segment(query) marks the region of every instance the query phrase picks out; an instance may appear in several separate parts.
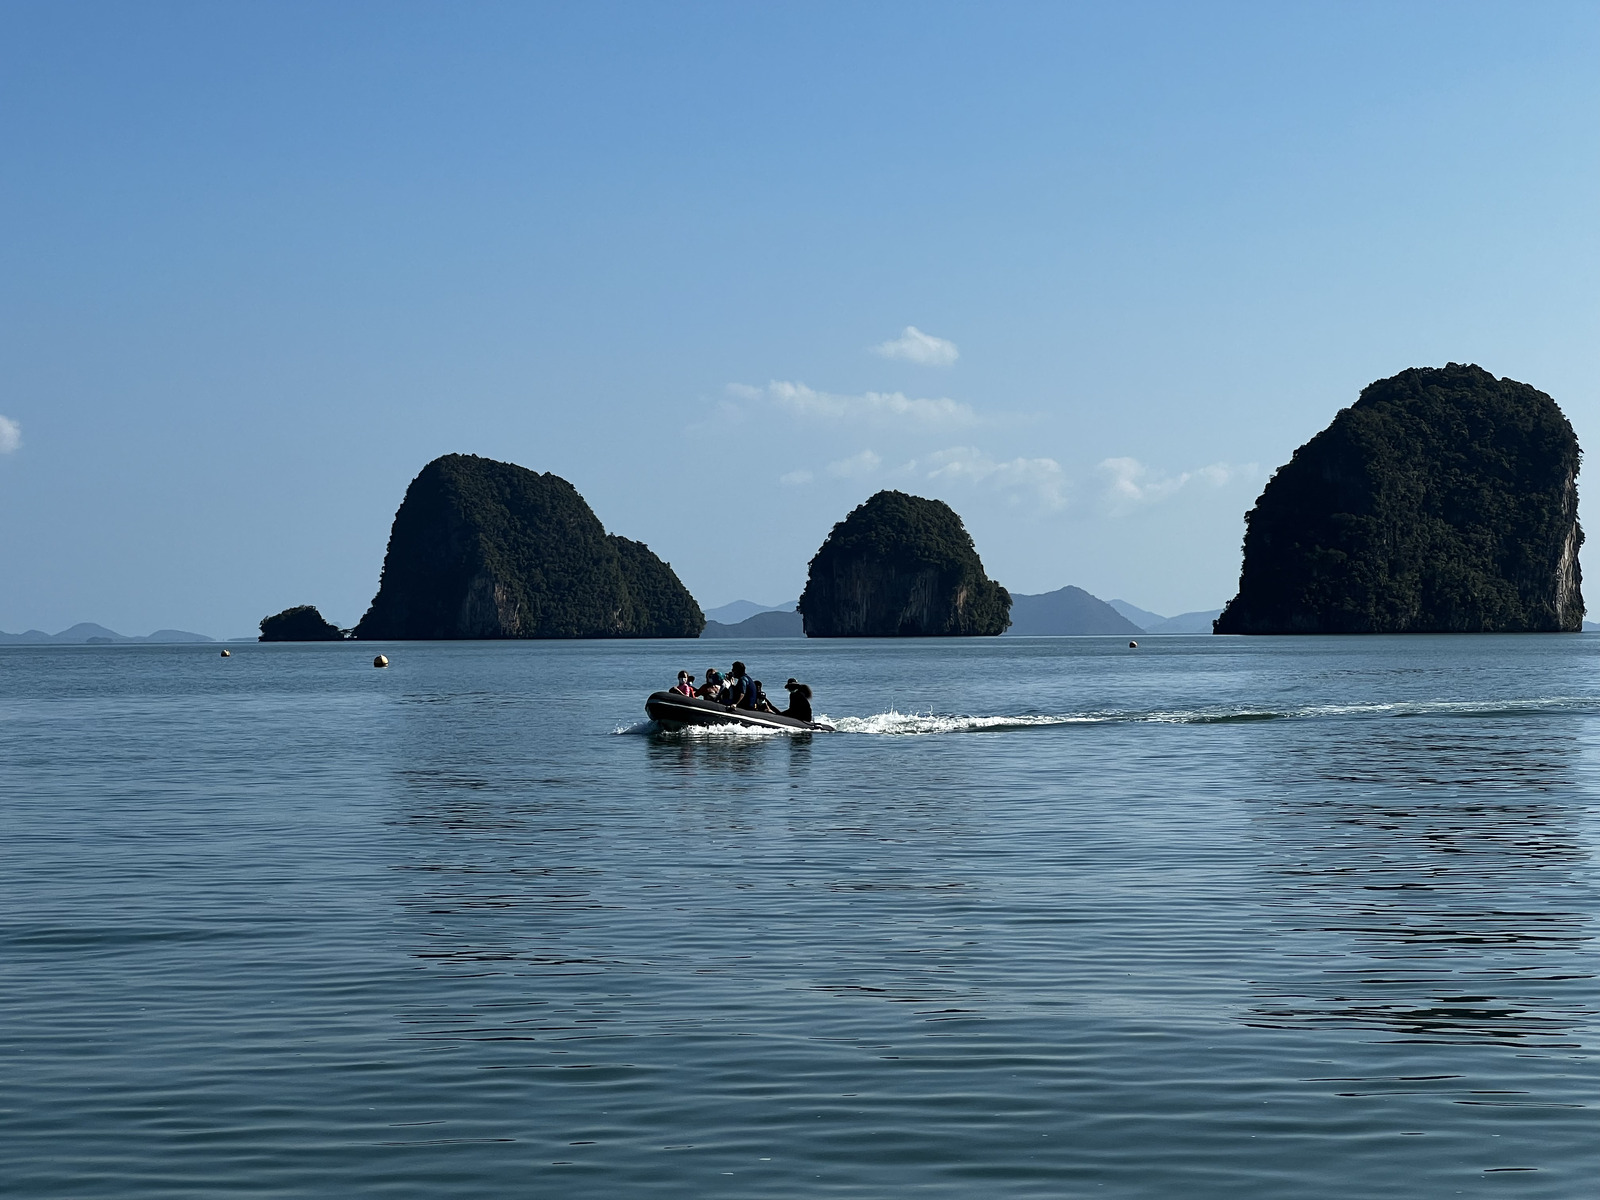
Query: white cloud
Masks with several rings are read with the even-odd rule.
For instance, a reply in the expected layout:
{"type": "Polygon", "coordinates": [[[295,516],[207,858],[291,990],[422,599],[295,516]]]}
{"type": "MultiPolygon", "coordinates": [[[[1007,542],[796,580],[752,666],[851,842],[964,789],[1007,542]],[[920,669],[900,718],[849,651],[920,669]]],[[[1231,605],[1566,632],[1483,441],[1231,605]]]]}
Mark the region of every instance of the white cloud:
{"type": "Polygon", "coordinates": [[[814,477],[811,471],[804,469],[797,469],[780,476],[779,483],[788,486],[799,486],[811,483],[814,477]]]}
{"type": "Polygon", "coordinates": [[[1122,515],[1141,507],[1160,502],[1192,484],[1220,488],[1235,479],[1254,477],[1260,472],[1256,463],[1237,466],[1226,463],[1215,463],[1174,475],[1162,473],[1131,457],[1119,457],[1103,460],[1097,469],[1105,483],[1103,501],[1113,514],[1122,515]]]}
{"type": "Polygon", "coordinates": [[[869,448],[855,455],[829,464],[828,469],[829,474],[839,478],[857,478],[870,474],[880,466],[882,461],[881,457],[869,448]]]}
{"type": "Polygon", "coordinates": [[[929,480],[958,480],[988,486],[1009,494],[1014,503],[1029,496],[1046,511],[1058,511],[1067,505],[1068,481],[1059,463],[1049,458],[1016,458],[1005,461],[993,459],[974,447],[954,447],[936,453],[921,462],[908,464],[913,471],[924,471],[929,480]]]}
{"type": "Polygon", "coordinates": [[[771,381],[764,389],[737,383],[727,385],[729,394],[745,400],[765,399],[794,415],[816,419],[865,421],[875,423],[913,423],[936,426],[964,426],[976,423],[977,417],[968,405],[946,398],[913,398],[899,392],[885,393],[838,394],[818,391],[798,382],[771,381]]]}
{"type": "Polygon", "coordinates": [[[21,444],[21,432],[19,423],[0,415],[0,454],[10,454],[19,448],[21,444]]]}
{"type": "Polygon", "coordinates": [[[958,348],[953,342],[924,333],[913,326],[908,325],[900,337],[879,344],[871,348],[874,353],[886,358],[899,359],[930,366],[949,366],[959,358],[958,348]]]}

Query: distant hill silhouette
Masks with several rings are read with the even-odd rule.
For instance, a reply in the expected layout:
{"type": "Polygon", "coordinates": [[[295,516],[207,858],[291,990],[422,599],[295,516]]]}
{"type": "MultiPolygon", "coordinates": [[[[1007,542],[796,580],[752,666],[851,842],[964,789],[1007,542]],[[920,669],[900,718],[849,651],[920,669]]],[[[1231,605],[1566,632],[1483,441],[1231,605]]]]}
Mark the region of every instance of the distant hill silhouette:
{"type": "Polygon", "coordinates": [[[1146,632],[1153,635],[1181,635],[1212,634],[1215,620],[1223,610],[1213,609],[1184,613],[1154,624],[1146,632]]]}
{"type": "Polygon", "coordinates": [[[1171,618],[1137,607],[1124,600],[1117,599],[1107,602],[1117,611],[1143,628],[1144,632],[1155,635],[1180,635],[1209,634],[1213,632],[1213,623],[1221,610],[1200,610],[1183,613],[1171,618]]]}
{"type": "Polygon", "coordinates": [[[1152,627],[1165,622],[1168,618],[1148,610],[1141,608],[1121,599],[1113,599],[1106,602],[1121,615],[1147,631],[1152,627]]]}
{"type": "Polygon", "coordinates": [[[122,635],[101,625],[90,622],[80,622],[57,634],[51,635],[38,630],[30,630],[20,634],[0,633],[0,644],[26,644],[37,645],[60,644],[166,644],[207,643],[215,640],[206,635],[173,629],[158,630],[149,635],[137,636],[122,635]]]}
{"type": "Polygon", "coordinates": [[[799,613],[791,611],[762,611],[739,622],[731,624],[708,620],[701,638],[799,638],[804,637],[803,619],[799,613]]]}
{"type": "Polygon", "coordinates": [[[1145,631],[1118,612],[1110,605],[1078,587],[1068,586],[1052,592],[1032,595],[1012,594],[1011,626],[1006,635],[1035,636],[1136,635],[1145,631]]]}
{"type": "Polygon", "coordinates": [[[716,608],[705,610],[705,619],[727,625],[735,624],[759,613],[768,612],[795,612],[795,603],[768,605],[746,600],[737,600],[716,608]]]}

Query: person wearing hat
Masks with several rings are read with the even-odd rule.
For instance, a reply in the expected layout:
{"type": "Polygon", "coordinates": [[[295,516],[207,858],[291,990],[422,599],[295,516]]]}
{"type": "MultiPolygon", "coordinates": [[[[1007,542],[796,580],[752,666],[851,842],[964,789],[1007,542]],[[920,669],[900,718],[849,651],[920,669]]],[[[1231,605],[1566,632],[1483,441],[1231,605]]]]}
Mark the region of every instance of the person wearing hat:
{"type": "Polygon", "coordinates": [[[785,687],[789,693],[789,705],[781,714],[789,717],[807,722],[813,721],[811,705],[812,692],[809,686],[798,682],[792,677],[787,680],[785,687]]]}

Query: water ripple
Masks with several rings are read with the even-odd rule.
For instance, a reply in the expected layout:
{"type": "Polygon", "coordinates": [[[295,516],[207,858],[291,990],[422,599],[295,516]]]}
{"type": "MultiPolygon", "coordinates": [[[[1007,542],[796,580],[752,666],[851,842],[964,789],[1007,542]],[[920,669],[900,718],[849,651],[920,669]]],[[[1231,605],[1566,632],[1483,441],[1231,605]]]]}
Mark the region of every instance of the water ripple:
{"type": "Polygon", "coordinates": [[[1194,639],[1129,652],[1112,639],[737,646],[746,661],[782,654],[841,718],[842,735],[794,738],[757,731],[667,735],[636,719],[645,693],[680,667],[681,643],[395,646],[385,673],[358,647],[241,647],[227,665],[187,648],[0,652],[0,1025],[0,1176],[15,1195],[124,1198],[228,1195],[778,1197],[1359,1197],[1584,1195],[1600,1167],[1592,1110],[1600,1104],[1596,702],[1590,691],[1600,639],[1194,639]]]}

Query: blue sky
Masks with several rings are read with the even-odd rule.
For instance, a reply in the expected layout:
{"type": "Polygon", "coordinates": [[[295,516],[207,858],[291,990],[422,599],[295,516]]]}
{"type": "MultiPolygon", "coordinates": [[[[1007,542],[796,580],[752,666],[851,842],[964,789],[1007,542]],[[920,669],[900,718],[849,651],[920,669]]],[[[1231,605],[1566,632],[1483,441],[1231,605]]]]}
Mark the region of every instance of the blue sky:
{"type": "Polygon", "coordinates": [[[0,630],[97,621],[134,634],[165,625],[236,637],[269,612],[306,602],[351,625],[373,595],[394,507],[424,461],[452,450],[503,458],[570,478],[610,529],[650,543],[704,602],[792,600],[827,529],[874,490],[890,486],[947,500],[965,517],[991,575],[1022,593],[1075,584],[1167,613],[1221,605],[1237,583],[1242,518],[1268,474],[1372,381],[1411,366],[1470,360],[1555,395],[1587,445],[1600,438],[1600,7],[1592,4],[604,5],[0,4],[0,630]]]}

